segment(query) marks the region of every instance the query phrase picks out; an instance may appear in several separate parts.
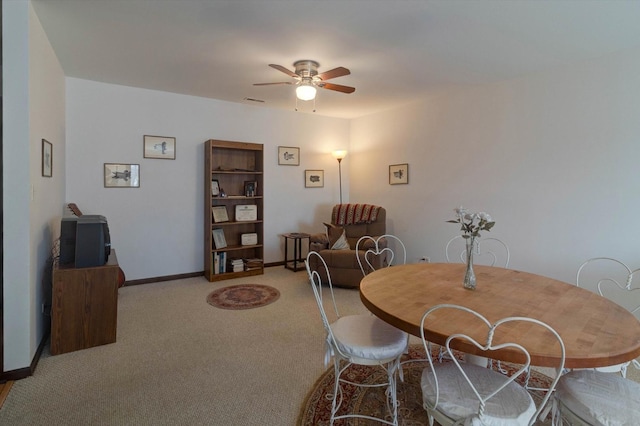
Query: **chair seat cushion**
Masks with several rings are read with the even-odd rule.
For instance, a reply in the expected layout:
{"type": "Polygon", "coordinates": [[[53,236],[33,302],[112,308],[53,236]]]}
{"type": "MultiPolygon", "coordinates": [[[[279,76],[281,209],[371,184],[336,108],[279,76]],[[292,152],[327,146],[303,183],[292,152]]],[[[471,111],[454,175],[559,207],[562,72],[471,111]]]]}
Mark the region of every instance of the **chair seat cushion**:
{"type": "MultiPolygon", "coordinates": [[[[434,364],[439,388],[439,400],[436,410],[453,420],[470,418],[477,414],[479,405],[478,399],[458,368],[452,361],[434,364]]],[[[535,413],[536,409],[535,403],[527,391],[517,383],[511,382],[508,386],[486,402],[482,425],[488,426],[528,425],[531,418],[535,413]]],[[[505,376],[487,368],[467,363],[461,365],[464,370],[481,395],[487,395],[497,388],[507,380],[505,376]]],[[[436,389],[433,374],[430,368],[424,368],[422,375],[421,384],[424,402],[431,406],[435,404],[436,389]]]]}
{"type": "Polygon", "coordinates": [[[342,353],[354,359],[360,364],[367,364],[367,360],[373,360],[373,364],[389,361],[401,355],[406,349],[408,342],[407,334],[374,316],[368,315],[354,315],[341,317],[330,326],[338,347],[342,353]]]}
{"type": "Polygon", "coordinates": [[[608,426],[637,424],[640,420],[640,384],[622,377],[614,373],[606,373],[590,370],[576,370],[563,375],[558,382],[556,389],[556,397],[564,407],[591,424],[608,426]]]}

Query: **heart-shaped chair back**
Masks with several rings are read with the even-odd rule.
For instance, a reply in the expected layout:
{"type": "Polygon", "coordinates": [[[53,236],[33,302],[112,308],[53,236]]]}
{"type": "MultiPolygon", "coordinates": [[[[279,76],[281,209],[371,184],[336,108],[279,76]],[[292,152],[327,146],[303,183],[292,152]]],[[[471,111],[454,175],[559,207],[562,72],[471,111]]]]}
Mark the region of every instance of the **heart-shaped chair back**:
{"type": "MultiPolygon", "coordinates": [[[[451,324],[459,324],[473,331],[473,336],[462,331],[449,333],[443,345],[449,358],[455,365],[459,374],[470,387],[478,402],[477,410],[460,419],[452,419],[463,424],[465,420],[478,419],[482,422],[485,415],[485,408],[489,405],[492,398],[497,398],[494,406],[504,405],[499,393],[509,386],[513,387],[516,380],[522,376],[526,379],[531,363],[531,356],[529,350],[517,342],[517,336],[522,335],[524,330],[534,332],[534,327],[541,327],[545,345],[558,345],[558,362],[555,368],[556,374],[545,396],[535,411],[532,406],[529,424],[533,424],[546,405],[560,377],[564,367],[565,353],[564,343],[558,333],[548,325],[534,318],[522,317],[508,317],[491,324],[482,314],[463,306],[450,304],[440,304],[432,307],[425,312],[421,321],[421,337],[426,351],[430,351],[430,345],[437,342],[429,342],[426,337],[427,333],[441,337],[444,332],[443,323],[447,330],[452,330],[451,324]],[[515,372],[504,374],[460,360],[460,350],[468,351],[475,357],[495,358],[507,350],[511,359],[520,359],[524,361],[515,365],[515,372]],[[482,331],[482,323],[486,328],[486,335],[482,331]],[[517,323],[526,323],[523,328],[517,323]]],[[[435,383],[435,398],[430,401],[424,400],[427,411],[436,412],[440,403],[440,385],[438,381],[438,371],[445,373],[443,368],[436,368],[431,357],[427,357],[435,383]]],[[[446,372],[449,381],[453,379],[450,367],[446,372]]],[[[459,385],[453,388],[463,393],[464,386],[459,385]]],[[[451,397],[450,390],[443,394],[447,398],[451,397]]],[[[447,401],[444,405],[449,410],[451,402],[447,401]]],[[[466,401],[467,397],[461,396],[459,400],[466,401]]],[[[469,411],[470,404],[463,407],[469,411]]]]}
{"type": "Polygon", "coordinates": [[[383,265],[386,267],[396,264],[406,264],[406,247],[396,235],[386,234],[381,236],[364,236],[359,239],[356,244],[356,257],[361,270],[364,276],[377,269],[375,265],[383,265]],[[389,242],[395,247],[390,247],[389,242]]]}

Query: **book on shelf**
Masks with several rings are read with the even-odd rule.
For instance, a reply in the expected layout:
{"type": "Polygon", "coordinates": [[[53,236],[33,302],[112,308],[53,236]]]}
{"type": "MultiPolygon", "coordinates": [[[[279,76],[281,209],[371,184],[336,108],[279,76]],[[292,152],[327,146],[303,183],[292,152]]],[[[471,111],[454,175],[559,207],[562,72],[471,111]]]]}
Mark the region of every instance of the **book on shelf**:
{"type": "Polygon", "coordinates": [[[240,272],[244,271],[244,262],[242,258],[230,258],[230,259],[229,263],[232,271],[235,272],[240,272]]]}
{"type": "Polygon", "coordinates": [[[227,256],[226,252],[217,252],[213,253],[213,264],[214,262],[213,268],[214,274],[218,274],[225,273],[226,271],[226,258],[227,256]]]}
{"type": "Polygon", "coordinates": [[[227,256],[226,252],[219,252],[220,258],[220,273],[226,273],[226,262],[227,256]]]}
{"type": "Polygon", "coordinates": [[[263,260],[258,258],[247,258],[249,259],[245,259],[245,266],[246,270],[259,269],[263,267],[263,260]]]}

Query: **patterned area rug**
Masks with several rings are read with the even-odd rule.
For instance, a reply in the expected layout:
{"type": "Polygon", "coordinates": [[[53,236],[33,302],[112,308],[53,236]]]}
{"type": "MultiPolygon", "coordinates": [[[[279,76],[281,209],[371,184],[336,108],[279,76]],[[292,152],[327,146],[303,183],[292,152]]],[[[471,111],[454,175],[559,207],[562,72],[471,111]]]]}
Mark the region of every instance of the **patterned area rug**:
{"type": "MultiPolygon", "coordinates": [[[[428,419],[425,411],[422,406],[422,393],[420,385],[420,380],[423,369],[428,367],[426,361],[421,362],[417,361],[403,364],[404,382],[398,381],[397,397],[399,401],[399,425],[406,426],[428,425],[428,419]]],[[[334,370],[332,365],[318,380],[306,398],[299,416],[297,424],[301,426],[312,426],[329,425],[334,381],[334,370]]],[[[357,413],[378,417],[386,416],[390,421],[390,416],[386,408],[386,397],[384,393],[384,388],[363,388],[352,386],[343,386],[344,401],[338,414],[357,413]]],[[[368,366],[353,365],[343,374],[348,374],[353,381],[370,384],[383,382],[386,378],[386,372],[380,368],[368,366]]],[[[382,423],[363,419],[342,419],[334,422],[335,426],[356,425],[360,426],[378,425],[382,423]]],[[[405,355],[405,360],[419,360],[425,358],[424,348],[420,345],[410,345],[409,355],[405,355]]],[[[530,385],[543,388],[551,382],[550,378],[533,370],[530,385]]],[[[542,392],[530,391],[537,404],[543,397],[542,392]]],[[[502,367],[511,372],[517,371],[513,365],[502,363],[502,367]]],[[[544,425],[551,424],[550,420],[546,422],[540,422],[535,424],[544,425]]]]}
{"type": "Polygon", "coordinates": [[[255,308],[267,305],[274,302],[280,297],[280,293],[277,289],[270,286],[255,284],[243,284],[239,285],[229,286],[215,290],[207,296],[207,303],[218,308],[233,310],[239,310],[255,308]]]}

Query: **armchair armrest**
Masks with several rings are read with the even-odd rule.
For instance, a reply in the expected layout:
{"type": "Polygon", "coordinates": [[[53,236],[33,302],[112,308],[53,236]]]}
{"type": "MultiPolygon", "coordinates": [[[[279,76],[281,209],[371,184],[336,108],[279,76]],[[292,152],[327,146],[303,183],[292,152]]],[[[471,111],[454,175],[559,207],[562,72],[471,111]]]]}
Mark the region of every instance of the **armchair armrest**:
{"type": "Polygon", "coordinates": [[[318,251],[329,248],[329,241],[325,233],[319,233],[317,234],[311,234],[310,239],[310,244],[309,248],[313,251],[318,251]]]}

